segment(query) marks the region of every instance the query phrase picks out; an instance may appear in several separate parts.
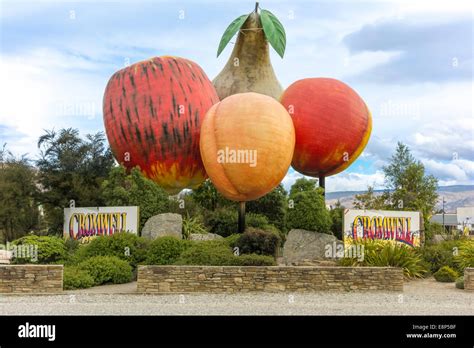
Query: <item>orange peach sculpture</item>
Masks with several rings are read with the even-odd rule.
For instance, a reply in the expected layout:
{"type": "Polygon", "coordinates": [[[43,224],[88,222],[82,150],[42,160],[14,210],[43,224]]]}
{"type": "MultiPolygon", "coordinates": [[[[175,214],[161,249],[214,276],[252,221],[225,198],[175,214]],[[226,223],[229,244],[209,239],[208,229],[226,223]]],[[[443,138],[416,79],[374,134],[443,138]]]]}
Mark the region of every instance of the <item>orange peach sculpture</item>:
{"type": "Polygon", "coordinates": [[[367,106],[360,96],[350,87],[344,83],[335,79],[327,78],[307,78],[295,82],[286,89],[281,98],[281,102],[289,112],[293,120],[296,136],[296,142],[292,165],[295,170],[305,175],[322,178],[338,173],[350,166],[361,153],[365,147],[370,137],[372,126],[371,114],[367,106]]]}
{"type": "Polygon", "coordinates": [[[238,93],[230,96],[212,106],[207,113],[201,126],[200,149],[202,161],[209,177],[219,192],[229,199],[242,202],[258,199],[276,187],[286,175],[292,160],[295,141],[295,131],[290,115],[280,103],[271,97],[256,93],[238,93]]]}

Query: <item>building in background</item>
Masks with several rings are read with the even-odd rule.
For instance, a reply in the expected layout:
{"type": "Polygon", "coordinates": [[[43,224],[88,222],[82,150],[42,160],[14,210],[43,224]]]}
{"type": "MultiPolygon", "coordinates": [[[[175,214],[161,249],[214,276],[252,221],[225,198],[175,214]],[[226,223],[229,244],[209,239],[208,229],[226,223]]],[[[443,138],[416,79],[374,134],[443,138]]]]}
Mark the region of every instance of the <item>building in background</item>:
{"type": "Polygon", "coordinates": [[[458,207],[455,213],[436,214],[431,217],[430,222],[437,223],[443,225],[443,214],[444,216],[444,225],[447,232],[451,234],[460,233],[464,235],[473,235],[474,233],[473,225],[474,215],[474,207],[458,207]]]}

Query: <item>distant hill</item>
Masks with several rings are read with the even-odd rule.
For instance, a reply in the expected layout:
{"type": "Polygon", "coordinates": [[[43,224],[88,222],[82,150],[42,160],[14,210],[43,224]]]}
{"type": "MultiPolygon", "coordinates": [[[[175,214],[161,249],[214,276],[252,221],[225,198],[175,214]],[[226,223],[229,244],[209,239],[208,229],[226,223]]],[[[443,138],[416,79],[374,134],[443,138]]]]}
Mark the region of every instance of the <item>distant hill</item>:
{"type": "MultiPolygon", "coordinates": [[[[451,186],[445,186],[439,187],[438,192],[440,198],[440,202],[437,207],[441,210],[441,197],[444,197],[445,201],[445,211],[455,213],[457,207],[474,206],[474,185],[453,185],[451,186]]],[[[363,193],[366,191],[340,191],[338,192],[328,192],[326,195],[326,204],[333,205],[338,199],[345,208],[352,208],[355,195],[363,193]]],[[[381,194],[384,190],[375,190],[375,194],[381,194]]]]}

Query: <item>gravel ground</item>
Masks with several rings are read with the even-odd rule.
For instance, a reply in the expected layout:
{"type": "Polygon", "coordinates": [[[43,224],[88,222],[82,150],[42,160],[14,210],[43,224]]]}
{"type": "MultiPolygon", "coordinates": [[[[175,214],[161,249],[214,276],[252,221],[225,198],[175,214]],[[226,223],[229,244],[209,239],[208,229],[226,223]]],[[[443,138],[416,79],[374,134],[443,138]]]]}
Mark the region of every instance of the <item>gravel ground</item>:
{"type": "Polygon", "coordinates": [[[0,295],[0,315],[149,315],[323,315],[474,315],[474,293],[456,289],[453,283],[439,283],[430,278],[406,283],[403,293],[391,292],[356,292],[338,293],[324,292],[302,293],[203,294],[141,295],[135,293],[136,283],[98,287],[90,289],[66,292],[61,295],[41,295],[35,296],[13,295],[0,295]]]}

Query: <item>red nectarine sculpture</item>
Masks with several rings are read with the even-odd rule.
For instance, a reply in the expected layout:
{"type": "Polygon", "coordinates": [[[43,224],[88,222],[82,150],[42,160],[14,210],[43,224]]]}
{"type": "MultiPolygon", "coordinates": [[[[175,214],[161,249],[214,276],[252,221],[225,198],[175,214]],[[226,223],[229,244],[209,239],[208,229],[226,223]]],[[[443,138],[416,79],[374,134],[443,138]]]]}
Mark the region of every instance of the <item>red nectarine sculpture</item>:
{"type": "Polygon", "coordinates": [[[292,167],[297,171],[305,175],[320,178],[320,186],[324,187],[324,178],[342,171],[351,165],[364,149],[370,137],[372,126],[371,114],[367,106],[360,96],[350,87],[344,83],[335,79],[327,78],[307,78],[295,82],[286,89],[281,98],[281,102],[287,109],[292,117],[295,129],[296,141],[294,155],[292,161],[292,167]]]}

